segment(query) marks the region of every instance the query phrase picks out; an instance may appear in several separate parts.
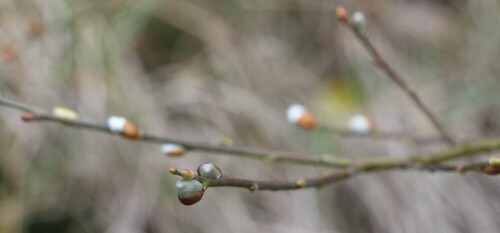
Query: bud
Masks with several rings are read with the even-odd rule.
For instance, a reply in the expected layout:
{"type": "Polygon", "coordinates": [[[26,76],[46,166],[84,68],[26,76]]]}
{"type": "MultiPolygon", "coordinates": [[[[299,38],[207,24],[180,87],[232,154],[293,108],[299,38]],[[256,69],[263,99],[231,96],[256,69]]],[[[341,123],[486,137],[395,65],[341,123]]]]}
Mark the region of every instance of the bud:
{"type": "Polygon", "coordinates": [[[161,149],[162,153],[171,157],[179,157],[184,155],[186,151],[184,147],[178,144],[168,143],[170,144],[166,144],[162,145],[161,149]]]}
{"type": "Polygon", "coordinates": [[[296,180],[296,185],[301,188],[305,187],[306,185],[306,180],[304,179],[300,179],[296,180]]]}
{"type": "Polygon", "coordinates": [[[363,115],[355,115],[349,119],[348,126],[351,131],[358,133],[367,133],[373,130],[373,124],[371,120],[367,117],[363,115]]]}
{"type": "Polygon", "coordinates": [[[192,205],[198,202],[202,199],[204,191],[204,187],[203,186],[199,181],[195,180],[180,180],[176,182],[176,189],[178,196],[179,201],[183,204],[186,205],[192,205]]]}
{"type": "Polygon", "coordinates": [[[34,114],[30,113],[25,112],[27,113],[22,113],[21,115],[21,119],[26,122],[32,121],[36,119],[36,116],[34,114]]]}
{"type": "Polygon", "coordinates": [[[494,166],[500,166],[500,158],[496,157],[490,157],[488,161],[489,165],[494,166]]]}
{"type": "Polygon", "coordinates": [[[53,115],[58,117],[67,119],[72,120],[78,119],[76,118],[78,117],[77,113],[72,110],[62,107],[54,107],[53,110],[53,115]]]}
{"type": "Polygon", "coordinates": [[[337,19],[343,22],[347,22],[348,20],[347,16],[347,12],[345,8],[342,6],[338,6],[335,8],[335,12],[337,19]]]}
{"type": "Polygon", "coordinates": [[[37,17],[30,19],[27,23],[27,33],[30,37],[34,38],[38,38],[42,36],[45,30],[45,25],[43,21],[44,20],[39,17],[37,17]]]}
{"type": "Polygon", "coordinates": [[[18,55],[18,54],[13,44],[9,43],[5,43],[5,44],[0,45],[0,58],[4,61],[13,61],[17,59],[18,55]]]}
{"type": "Polygon", "coordinates": [[[316,121],[314,115],[313,115],[303,106],[299,104],[294,104],[290,106],[289,107],[287,111],[287,118],[289,122],[290,123],[306,129],[314,129],[316,126],[316,121]]]}
{"type": "Polygon", "coordinates": [[[492,166],[487,166],[482,169],[483,174],[484,173],[490,175],[496,175],[500,174],[500,167],[492,166]]]}
{"type": "Polygon", "coordinates": [[[181,169],[183,170],[179,171],[179,175],[185,180],[191,180],[193,179],[195,175],[193,171],[189,169],[181,169]]]}
{"type": "Polygon", "coordinates": [[[362,33],[365,29],[367,24],[366,18],[363,12],[357,11],[356,12],[352,14],[351,19],[352,24],[357,31],[362,33]]]}
{"type": "Polygon", "coordinates": [[[201,165],[200,165],[197,170],[198,175],[206,178],[213,179],[218,179],[222,177],[222,173],[220,169],[215,165],[212,163],[205,163],[201,165]]]}
{"type": "Polygon", "coordinates": [[[257,183],[253,183],[249,188],[249,189],[251,192],[255,192],[259,190],[259,187],[257,183]]]}
{"type": "Polygon", "coordinates": [[[177,174],[178,170],[178,169],[174,167],[170,167],[172,168],[169,168],[169,173],[173,174],[177,174]]]}
{"type": "Polygon", "coordinates": [[[234,145],[234,143],[232,139],[227,137],[225,137],[221,139],[219,143],[223,146],[230,147],[234,145]]]}
{"type": "Polygon", "coordinates": [[[132,139],[136,139],[141,137],[142,135],[139,128],[125,118],[124,117],[116,116],[112,116],[108,118],[107,123],[108,129],[112,132],[119,133],[123,136],[132,139]]]}

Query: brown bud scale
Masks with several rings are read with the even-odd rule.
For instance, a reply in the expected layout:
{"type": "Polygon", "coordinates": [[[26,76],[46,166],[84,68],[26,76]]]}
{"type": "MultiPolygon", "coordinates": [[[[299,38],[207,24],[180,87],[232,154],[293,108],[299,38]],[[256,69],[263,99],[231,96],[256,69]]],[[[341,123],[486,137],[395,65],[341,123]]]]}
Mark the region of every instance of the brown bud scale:
{"type": "Polygon", "coordinates": [[[136,139],[141,137],[142,135],[142,134],[139,128],[132,123],[128,121],[125,124],[121,133],[121,135],[130,139],[136,139]]]}

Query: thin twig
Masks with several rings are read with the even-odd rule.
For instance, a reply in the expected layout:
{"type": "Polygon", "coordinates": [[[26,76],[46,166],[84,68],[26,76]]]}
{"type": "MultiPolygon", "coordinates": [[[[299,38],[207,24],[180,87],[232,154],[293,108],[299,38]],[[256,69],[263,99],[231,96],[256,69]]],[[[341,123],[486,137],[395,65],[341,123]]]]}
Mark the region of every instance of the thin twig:
{"type": "MultiPolygon", "coordinates": [[[[231,146],[216,144],[200,143],[173,138],[158,136],[147,133],[143,133],[141,137],[137,138],[136,140],[153,143],[173,143],[181,145],[187,149],[201,151],[209,153],[229,155],[261,160],[270,163],[276,162],[303,165],[308,165],[341,168],[353,168],[367,170],[374,168],[378,169],[383,168],[392,168],[411,165],[434,164],[467,156],[470,157],[491,151],[500,150],[500,138],[483,139],[474,141],[441,151],[424,154],[419,154],[403,158],[393,158],[377,157],[360,160],[356,160],[349,158],[335,157],[331,155],[271,150],[251,147],[231,146]]],[[[94,130],[114,135],[118,135],[109,130],[106,125],[86,120],[69,119],[45,113],[45,111],[38,110],[34,107],[11,100],[5,98],[0,95],[0,105],[31,113],[30,121],[46,121],[60,123],[72,127],[76,127],[94,130]]]]}
{"type": "Polygon", "coordinates": [[[367,132],[357,132],[349,129],[333,127],[329,126],[318,126],[317,129],[320,133],[321,132],[329,133],[344,137],[351,137],[371,139],[384,140],[394,140],[425,144],[437,143],[441,143],[446,140],[442,137],[436,136],[438,137],[421,136],[413,135],[408,133],[400,132],[388,132],[376,130],[371,130],[367,132]]]}
{"type": "MultiPolygon", "coordinates": [[[[192,177],[207,187],[230,187],[245,188],[251,191],[261,191],[265,190],[274,191],[281,191],[302,189],[309,188],[319,188],[327,185],[345,180],[359,174],[376,171],[397,169],[414,170],[421,170],[433,172],[456,172],[462,174],[469,171],[473,171],[486,174],[495,175],[500,172],[500,167],[492,166],[487,162],[479,162],[481,163],[476,163],[459,166],[455,165],[430,164],[424,165],[406,165],[396,166],[388,168],[383,166],[377,167],[366,166],[355,169],[334,171],[324,176],[313,178],[302,178],[292,181],[258,181],[254,180],[233,178],[225,176],[219,179],[211,179],[196,175],[192,177]]],[[[182,175],[175,168],[173,174],[178,175],[182,175]]]]}
{"type": "Polygon", "coordinates": [[[398,72],[394,69],[390,65],[373,45],[366,34],[361,30],[357,29],[353,23],[347,18],[342,18],[341,22],[345,23],[362,43],[366,50],[368,50],[378,68],[379,68],[389,76],[409,97],[426,116],[440,133],[449,145],[456,145],[456,143],[449,133],[443,125],[438,119],[436,115],[424,104],[420,98],[413,89],[401,76],[398,72]]]}

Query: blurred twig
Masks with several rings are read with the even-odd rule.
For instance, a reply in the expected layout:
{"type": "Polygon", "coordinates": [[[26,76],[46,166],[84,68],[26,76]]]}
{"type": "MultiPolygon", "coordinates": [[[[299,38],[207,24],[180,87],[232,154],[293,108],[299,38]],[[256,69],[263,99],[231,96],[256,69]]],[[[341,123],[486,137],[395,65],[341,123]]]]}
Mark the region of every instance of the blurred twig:
{"type": "Polygon", "coordinates": [[[432,137],[418,136],[407,133],[399,132],[388,132],[376,130],[371,130],[367,132],[358,132],[348,129],[344,128],[340,128],[328,126],[328,127],[324,126],[320,126],[316,129],[320,131],[333,134],[340,136],[347,137],[352,137],[372,139],[385,140],[396,140],[410,142],[426,144],[435,143],[442,143],[445,139],[442,137],[436,136],[438,137],[432,137]]]}
{"type": "MultiPolygon", "coordinates": [[[[341,158],[328,155],[321,156],[316,154],[272,150],[250,147],[230,146],[217,144],[199,143],[179,139],[153,135],[148,133],[142,133],[140,137],[134,140],[137,140],[154,143],[175,143],[183,146],[188,150],[195,150],[217,154],[223,154],[248,158],[257,159],[270,163],[277,162],[290,163],[300,165],[309,165],[324,166],[342,168],[352,168],[364,170],[368,170],[371,168],[389,168],[415,166],[429,164],[436,164],[445,161],[456,159],[461,157],[472,156],[491,151],[500,149],[500,138],[482,139],[453,147],[440,152],[435,152],[427,154],[419,154],[400,159],[379,157],[362,160],[357,161],[349,158],[341,158]],[[322,159],[310,159],[320,157],[322,159]]],[[[95,130],[116,135],[106,125],[90,121],[66,118],[50,114],[31,106],[15,101],[0,96],[0,105],[1,105],[27,112],[21,116],[25,121],[47,121],[59,123],[69,126],[95,130]]]]}
{"type": "Polygon", "coordinates": [[[389,76],[409,97],[417,106],[427,117],[432,123],[449,145],[456,145],[456,143],[449,133],[442,124],[434,113],[424,104],[420,98],[413,89],[389,63],[388,63],[374,46],[366,34],[365,34],[363,29],[359,28],[351,22],[351,20],[347,17],[345,9],[340,6],[336,8],[337,16],[341,22],[345,23],[354,33],[361,43],[362,43],[366,50],[368,50],[378,68],[379,68],[389,76]]]}

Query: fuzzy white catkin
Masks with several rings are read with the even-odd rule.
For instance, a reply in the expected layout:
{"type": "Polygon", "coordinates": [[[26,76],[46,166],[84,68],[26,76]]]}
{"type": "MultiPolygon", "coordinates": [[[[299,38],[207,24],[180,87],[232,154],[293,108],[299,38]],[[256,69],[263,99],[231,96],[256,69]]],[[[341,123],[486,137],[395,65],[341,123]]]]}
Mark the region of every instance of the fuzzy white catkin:
{"type": "Polygon", "coordinates": [[[110,131],[115,132],[122,132],[124,128],[127,121],[126,118],[118,116],[112,116],[108,118],[107,122],[107,126],[110,131]]]}
{"type": "Polygon", "coordinates": [[[352,15],[351,19],[353,24],[358,30],[363,30],[366,26],[367,23],[366,18],[363,12],[357,11],[352,15]]]}
{"type": "Polygon", "coordinates": [[[350,118],[348,123],[349,129],[355,132],[362,133],[366,133],[370,131],[372,129],[371,124],[369,120],[366,116],[362,115],[356,115],[350,118]]]}
{"type": "Polygon", "coordinates": [[[183,148],[182,146],[177,144],[169,143],[170,144],[166,144],[162,145],[161,150],[163,154],[168,154],[179,151],[179,150],[183,150],[183,148]]]}
{"type": "Polygon", "coordinates": [[[287,114],[287,118],[288,122],[293,124],[297,123],[302,116],[307,112],[306,108],[302,105],[298,104],[293,104],[288,107],[287,114]]]}

